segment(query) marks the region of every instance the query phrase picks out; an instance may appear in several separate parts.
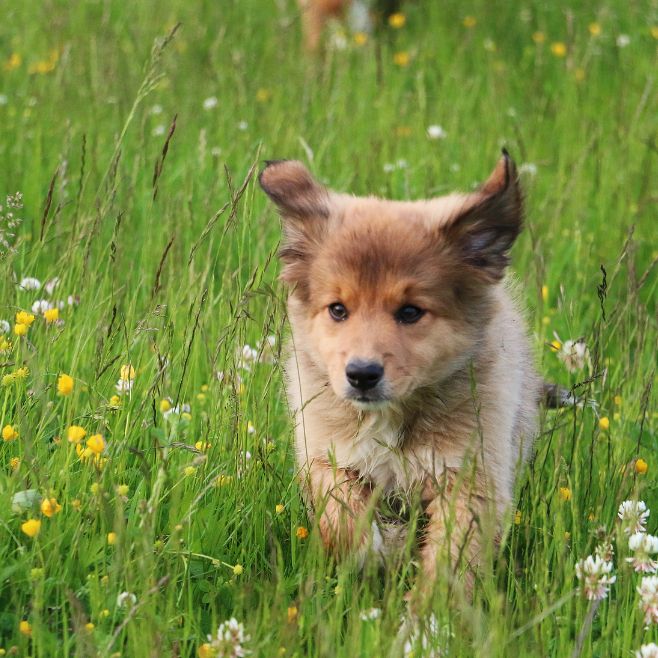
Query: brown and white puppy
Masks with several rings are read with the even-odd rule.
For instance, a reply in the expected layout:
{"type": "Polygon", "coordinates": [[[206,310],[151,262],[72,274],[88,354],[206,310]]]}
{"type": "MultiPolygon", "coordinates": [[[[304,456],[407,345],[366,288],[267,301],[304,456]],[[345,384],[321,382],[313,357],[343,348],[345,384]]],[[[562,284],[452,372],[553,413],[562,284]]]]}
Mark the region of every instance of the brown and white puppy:
{"type": "Polygon", "coordinates": [[[418,201],[394,201],[336,193],[317,183],[299,161],[270,161],[259,177],[261,186],[277,206],[283,219],[282,278],[290,288],[288,311],[292,330],[287,367],[287,394],[295,416],[297,458],[312,505],[319,516],[319,528],[325,547],[340,556],[370,544],[372,508],[380,494],[418,492],[429,518],[421,552],[426,584],[432,583],[441,554],[470,581],[481,551],[482,529],[490,518],[494,529],[512,500],[515,472],[529,454],[536,427],[542,383],[535,370],[523,319],[504,279],[510,249],[522,226],[522,197],[514,165],[506,152],[479,191],[418,201]]]}

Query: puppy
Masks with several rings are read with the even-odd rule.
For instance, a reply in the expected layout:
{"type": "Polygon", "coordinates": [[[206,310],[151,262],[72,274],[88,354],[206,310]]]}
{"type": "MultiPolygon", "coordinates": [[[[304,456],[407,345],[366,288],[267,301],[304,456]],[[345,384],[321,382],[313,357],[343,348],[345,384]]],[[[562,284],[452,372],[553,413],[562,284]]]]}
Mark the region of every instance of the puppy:
{"type": "Polygon", "coordinates": [[[292,331],[287,364],[287,393],[296,422],[296,454],[308,500],[319,517],[319,531],[326,548],[340,557],[372,544],[371,512],[383,494],[419,495],[428,519],[421,547],[422,583],[429,587],[435,579],[439,557],[462,575],[470,589],[485,537],[491,537],[512,500],[515,472],[530,454],[542,391],[522,318],[504,277],[510,249],[522,226],[522,196],[514,164],[505,151],[491,175],[477,191],[418,201],[391,201],[373,197],[356,197],[327,190],[297,161],[270,161],[260,175],[260,184],[279,209],[283,221],[282,280],[289,286],[288,313],[292,331]],[[489,521],[491,532],[482,532],[489,521]]]}

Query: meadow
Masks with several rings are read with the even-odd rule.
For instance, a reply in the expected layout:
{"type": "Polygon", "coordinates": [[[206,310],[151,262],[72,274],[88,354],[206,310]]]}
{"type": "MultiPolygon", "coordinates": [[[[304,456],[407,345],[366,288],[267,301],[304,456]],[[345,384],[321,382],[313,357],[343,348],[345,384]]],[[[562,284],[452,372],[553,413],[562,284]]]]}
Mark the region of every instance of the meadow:
{"type": "Polygon", "coordinates": [[[630,656],[658,638],[658,629],[636,591],[644,574],[635,573],[617,511],[623,500],[643,500],[651,511],[645,529],[658,533],[656,374],[658,259],[658,6],[655,1],[551,2],[407,2],[396,21],[370,36],[335,25],[326,36],[326,51],[315,60],[302,53],[298,12],[293,0],[175,0],[4,3],[0,39],[0,330],[0,566],[0,656],[152,657],[241,655],[238,644],[255,656],[401,656],[396,637],[417,564],[412,548],[386,572],[335,564],[324,555],[299,492],[280,359],[286,336],[285,291],[277,280],[280,221],[256,183],[264,159],[301,158],[323,182],[339,190],[415,199],[472,187],[488,175],[505,145],[518,163],[527,199],[527,227],[513,249],[513,270],[543,375],[577,392],[585,405],[544,413],[533,461],[519,474],[517,506],[511,511],[499,546],[490,548],[471,602],[438,585],[433,620],[406,650],[407,656],[630,656]],[[575,565],[607,542],[614,548],[614,581],[601,601],[589,601],[580,590],[575,565]],[[244,627],[244,640],[217,640],[219,625],[233,617],[244,627]]]}

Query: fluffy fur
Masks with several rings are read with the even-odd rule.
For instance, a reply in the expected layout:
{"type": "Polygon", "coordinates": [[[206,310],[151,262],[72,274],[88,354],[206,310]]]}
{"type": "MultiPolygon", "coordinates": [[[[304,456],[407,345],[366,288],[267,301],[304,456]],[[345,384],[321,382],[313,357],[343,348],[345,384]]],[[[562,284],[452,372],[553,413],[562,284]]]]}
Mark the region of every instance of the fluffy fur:
{"type": "Polygon", "coordinates": [[[496,526],[512,500],[515,471],[530,453],[543,384],[535,371],[523,320],[512,298],[504,276],[510,248],[522,227],[522,197],[513,163],[505,153],[486,183],[476,192],[419,201],[390,201],[373,197],[361,198],[333,192],[318,184],[299,161],[271,161],[259,177],[263,189],[277,205],[283,220],[282,278],[290,288],[288,311],[292,332],[287,365],[287,394],[295,417],[297,458],[310,503],[318,514],[320,534],[327,549],[340,556],[370,545],[372,511],[382,493],[419,494],[429,518],[421,550],[425,584],[433,582],[438,557],[444,556],[470,580],[479,560],[484,525],[496,526]],[[354,364],[383,368],[383,374],[373,387],[349,375],[354,364]]]}

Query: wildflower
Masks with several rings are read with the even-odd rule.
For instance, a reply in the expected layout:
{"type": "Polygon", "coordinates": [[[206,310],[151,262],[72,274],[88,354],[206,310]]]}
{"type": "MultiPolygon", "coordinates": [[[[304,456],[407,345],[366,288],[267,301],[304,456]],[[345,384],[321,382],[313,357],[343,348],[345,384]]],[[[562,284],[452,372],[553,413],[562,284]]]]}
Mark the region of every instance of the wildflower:
{"type": "Polygon", "coordinates": [[[55,322],[59,319],[59,308],[53,308],[47,310],[42,313],[47,323],[51,324],[55,322]]]}
{"type": "Polygon", "coordinates": [[[12,470],[13,471],[17,471],[20,466],[20,458],[16,457],[12,457],[10,460],[10,466],[12,470]]]}
{"type": "Polygon", "coordinates": [[[74,386],[74,379],[67,374],[61,374],[58,379],[57,384],[57,391],[60,396],[67,396],[71,394],[73,390],[74,386]]]}
{"type": "Polygon", "coordinates": [[[562,343],[558,336],[556,335],[557,340],[550,344],[556,352],[558,357],[565,365],[569,372],[575,372],[582,369],[589,360],[589,351],[585,342],[582,338],[574,341],[570,339],[562,343]]]}
{"type": "Polygon", "coordinates": [[[137,602],[137,598],[134,594],[130,592],[124,591],[117,596],[117,607],[121,608],[125,607],[128,608],[128,607],[132,608],[137,602]]]}
{"type": "Polygon", "coordinates": [[[307,538],[309,534],[308,530],[304,527],[303,526],[299,526],[296,530],[296,538],[303,541],[307,538]]]}
{"type": "Polygon", "coordinates": [[[153,136],[156,137],[164,135],[166,131],[166,128],[164,124],[158,124],[153,128],[152,133],[153,136]]]}
{"type": "Polygon", "coordinates": [[[271,97],[271,91],[265,88],[259,88],[256,93],[256,98],[257,102],[261,103],[265,103],[269,101],[271,97]]]}
{"type": "Polygon", "coordinates": [[[11,326],[6,320],[0,320],[0,333],[9,333],[11,326]]]}
{"type": "Polygon", "coordinates": [[[615,395],[613,399],[614,404],[617,406],[621,406],[622,402],[622,398],[621,395],[615,395]]]}
{"type": "Polygon", "coordinates": [[[237,564],[233,567],[233,571],[234,575],[239,576],[243,574],[243,566],[239,564],[237,564]]]}
{"type": "Polygon", "coordinates": [[[5,442],[13,441],[19,437],[19,433],[14,426],[8,424],[8,425],[4,426],[2,430],[2,437],[5,442]]]}
{"type": "Polygon", "coordinates": [[[171,410],[172,406],[172,403],[170,399],[166,398],[161,400],[159,406],[160,412],[164,414],[165,413],[171,410]]]}
{"type": "Polygon", "coordinates": [[[242,131],[246,131],[248,128],[248,122],[247,122],[243,120],[239,122],[237,126],[238,130],[242,131]]]}
{"type": "Polygon", "coordinates": [[[541,296],[543,303],[547,303],[549,298],[549,289],[547,285],[542,285],[541,290],[541,296]]]}
{"type": "Polygon", "coordinates": [[[184,475],[189,477],[190,476],[194,475],[197,469],[193,466],[186,466],[184,470],[184,475]]]}
{"type": "Polygon", "coordinates": [[[637,587],[637,591],[640,595],[639,607],[644,612],[644,622],[647,626],[651,623],[658,623],[658,576],[647,576],[642,578],[641,584],[637,587]]]}
{"type": "Polygon", "coordinates": [[[619,34],[616,40],[616,44],[620,49],[626,47],[630,44],[631,40],[629,36],[625,34],[619,34]]]}
{"type": "Polygon", "coordinates": [[[16,314],[15,319],[16,323],[19,324],[25,325],[28,327],[34,322],[35,316],[31,313],[24,311],[20,311],[16,314]]]}
{"type": "Polygon", "coordinates": [[[51,296],[56,288],[60,282],[60,278],[57,276],[50,280],[44,285],[44,289],[49,296],[51,296]]]}
{"type": "Polygon", "coordinates": [[[596,37],[600,35],[602,31],[601,26],[598,22],[593,22],[588,25],[588,29],[591,36],[596,37]]]}
{"type": "Polygon", "coordinates": [[[108,403],[108,407],[111,409],[116,410],[120,408],[121,404],[121,398],[117,395],[112,395],[108,403]]]}
{"type": "Polygon", "coordinates": [[[29,326],[21,323],[17,323],[14,327],[14,334],[17,336],[23,336],[27,334],[29,327],[29,326]]]}
{"type": "Polygon", "coordinates": [[[257,431],[256,430],[252,422],[253,421],[248,421],[247,426],[247,430],[248,434],[253,434],[257,431]]]}
{"type": "Polygon", "coordinates": [[[582,590],[588,600],[598,600],[606,598],[610,587],[616,580],[616,576],[610,574],[613,568],[613,563],[610,561],[604,561],[598,556],[593,556],[589,555],[586,559],[576,562],[576,575],[579,581],[582,581],[582,590]]]}
{"type": "Polygon", "coordinates": [[[632,534],[629,538],[629,549],[634,552],[634,556],[626,558],[626,561],[631,564],[636,572],[649,573],[655,573],[658,568],[658,561],[651,559],[650,555],[658,552],[658,537],[642,532],[632,534]]]}
{"type": "Polygon", "coordinates": [[[91,622],[89,622],[85,624],[85,630],[90,633],[95,629],[95,625],[91,622]]]}
{"type": "Polygon", "coordinates": [[[395,53],[393,57],[393,61],[395,65],[401,67],[405,67],[409,65],[410,61],[410,56],[408,52],[404,51],[400,51],[395,53]]]}
{"type": "Polygon", "coordinates": [[[129,486],[125,484],[123,484],[117,486],[116,491],[119,496],[125,497],[128,495],[129,491],[129,486]]]}
{"type": "Polygon", "coordinates": [[[199,658],[214,658],[215,653],[212,647],[209,643],[204,643],[198,647],[197,652],[199,658]]]}
{"type": "Polygon", "coordinates": [[[373,607],[367,610],[362,611],[360,614],[360,619],[363,621],[373,621],[381,617],[381,612],[382,612],[380,608],[373,607]]]}
{"type": "Polygon", "coordinates": [[[639,651],[636,651],[635,654],[636,658],[658,658],[658,646],[654,643],[649,643],[651,644],[642,645],[639,651]]]}
{"type": "Polygon", "coordinates": [[[275,508],[275,510],[276,514],[280,515],[281,514],[285,511],[285,506],[282,504],[277,504],[275,508]]]}
{"type": "Polygon", "coordinates": [[[44,498],[41,503],[41,511],[43,515],[49,518],[60,512],[62,508],[55,498],[44,498]]]}
{"type": "Polygon", "coordinates": [[[368,40],[368,34],[364,32],[356,32],[354,35],[354,43],[358,46],[362,46],[366,44],[368,40]]]}
{"type": "Polygon", "coordinates": [[[32,634],[32,628],[30,623],[26,620],[21,620],[19,623],[19,632],[29,638],[32,634]]]}
{"type": "Polygon", "coordinates": [[[29,373],[29,369],[24,366],[19,368],[14,372],[14,378],[17,380],[21,380],[25,379],[28,375],[29,373]]]}
{"type": "Polygon", "coordinates": [[[645,532],[645,524],[650,514],[650,510],[648,510],[644,501],[636,501],[628,500],[621,503],[618,512],[618,516],[622,523],[624,530],[627,534],[632,534],[641,532],[645,532]]]}
{"type": "Polygon", "coordinates": [[[537,44],[542,44],[545,42],[546,38],[544,33],[540,31],[537,31],[532,34],[532,40],[537,44]]]}
{"type": "Polygon", "coordinates": [[[601,417],[598,423],[599,427],[602,431],[606,431],[609,429],[610,423],[609,418],[607,417],[601,417]]]}
{"type": "Polygon", "coordinates": [[[134,380],[132,379],[124,379],[120,378],[117,382],[115,387],[118,394],[122,395],[131,391],[133,386],[134,380]]]}
{"type": "Polygon", "coordinates": [[[18,53],[13,52],[10,56],[4,65],[4,71],[11,71],[17,69],[22,63],[22,56],[18,53]]]}
{"type": "Polygon", "coordinates": [[[469,29],[473,28],[477,24],[477,20],[474,16],[468,15],[466,16],[465,16],[462,22],[463,22],[464,27],[468,28],[469,29]]]}
{"type": "Polygon", "coordinates": [[[604,539],[600,544],[596,546],[595,551],[595,555],[601,559],[606,562],[610,562],[613,560],[614,552],[614,548],[612,544],[609,539],[604,539]]]}
{"type": "Polygon", "coordinates": [[[33,538],[39,534],[41,526],[41,521],[34,519],[29,519],[21,525],[21,529],[23,533],[27,535],[28,537],[33,538]]]}
{"type": "Polygon", "coordinates": [[[388,17],[388,22],[391,27],[395,29],[400,29],[405,25],[406,21],[406,17],[403,13],[399,12],[395,12],[388,17]]]}
{"type": "Polygon", "coordinates": [[[638,474],[643,475],[647,473],[648,469],[648,464],[644,459],[640,458],[638,458],[635,462],[635,469],[638,474]]]}
{"type": "Polygon", "coordinates": [[[439,125],[434,124],[427,127],[427,134],[428,138],[433,140],[444,139],[447,137],[447,134],[443,128],[439,125]]]}
{"type": "Polygon", "coordinates": [[[288,623],[293,623],[297,617],[298,613],[298,610],[296,606],[289,606],[287,610],[287,617],[288,623]]]}
{"type": "Polygon", "coordinates": [[[516,525],[520,525],[522,520],[522,513],[520,510],[516,510],[515,513],[514,520],[514,524],[516,525]]]}
{"type": "Polygon", "coordinates": [[[27,291],[39,290],[41,287],[41,282],[37,279],[33,277],[26,277],[21,280],[19,286],[20,288],[27,291]]]}
{"type": "Polygon", "coordinates": [[[91,436],[90,436],[86,443],[88,448],[95,454],[97,455],[101,454],[104,450],[106,445],[104,438],[101,434],[96,434],[91,436]]]}
{"type": "Polygon", "coordinates": [[[565,57],[567,52],[566,45],[562,42],[553,42],[550,48],[553,55],[559,58],[565,57]]]}
{"type": "Polygon", "coordinates": [[[78,498],[75,499],[71,501],[71,506],[77,511],[79,511],[81,508],[81,503],[80,499],[76,499],[78,498]]]}
{"type": "Polygon", "coordinates": [[[203,109],[208,111],[213,109],[218,106],[218,101],[217,97],[212,96],[207,98],[203,101],[203,109]]]}
{"type": "Polygon", "coordinates": [[[567,487],[560,487],[559,491],[559,495],[560,499],[564,502],[569,502],[567,501],[571,500],[572,494],[571,489],[567,487]]]}
{"type": "Polygon", "coordinates": [[[212,656],[218,658],[241,658],[249,653],[243,646],[244,643],[249,642],[250,637],[244,633],[244,627],[234,617],[220,624],[217,632],[216,637],[208,636],[209,645],[211,653],[206,653],[205,656],[212,656]]]}
{"type": "Polygon", "coordinates": [[[654,39],[658,39],[658,25],[657,25],[650,27],[650,32],[652,36],[654,39]]]}
{"type": "Polygon", "coordinates": [[[117,533],[115,532],[109,532],[107,535],[107,541],[108,545],[113,545],[116,543],[117,539],[117,533]]]}
{"type": "Polygon", "coordinates": [[[76,444],[80,443],[84,439],[86,435],[86,430],[80,426],[71,425],[67,430],[67,437],[69,442],[76,444]]]}
{"type": "Polygon", "coordinates": [[[207,451],[211,446],[210,442],[198,441],[195,443],[195,447],[198,451],[203,452],[207,451]]]}

